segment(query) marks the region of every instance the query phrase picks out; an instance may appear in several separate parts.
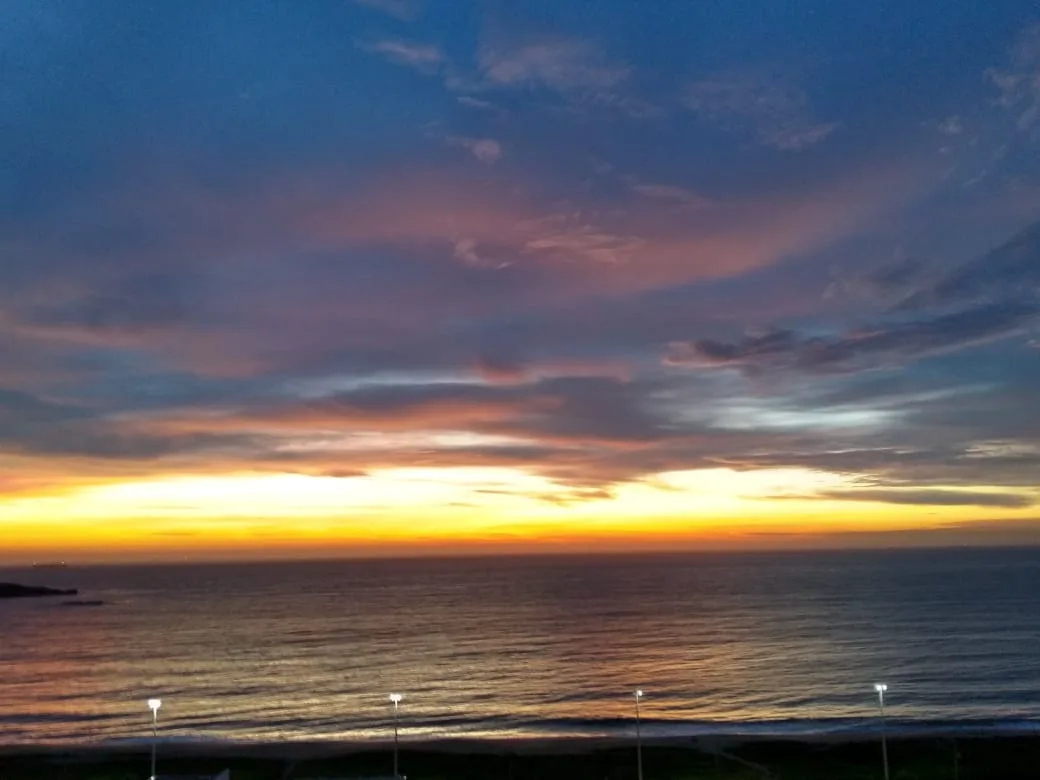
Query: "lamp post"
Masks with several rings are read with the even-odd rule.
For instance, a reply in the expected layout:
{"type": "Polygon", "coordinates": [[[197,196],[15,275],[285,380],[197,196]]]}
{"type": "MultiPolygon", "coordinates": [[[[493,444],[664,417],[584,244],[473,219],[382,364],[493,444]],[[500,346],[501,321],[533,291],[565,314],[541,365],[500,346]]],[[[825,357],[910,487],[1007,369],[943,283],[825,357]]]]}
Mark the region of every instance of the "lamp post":
{"type": "Polygon", "coordinates": [[[637,764],[637,776],[638,780],[643,780],[642,754],[641,747],[641,729],[640,704],[640,700],[644,695],[643,689],[635,689],[634,694],[636,721],[636,742],[637,764]]]}
{"type": "Polygon", "coordinates": [[[875,683],[874,688],[878,696],[878,703],[880,715],[882,756],[883,762],[884,780],[889,780],[889,771],[886,736],[886,726],[884,700],[884,695],[888,688],[887,684],[883,683],[875,683]]]}
{"type": "Polygon", "coordinates": [[[158,712],[162,704],[161,699],[157,698],[152,698],[146,701],[152,715],[152,735],[151,758],[151,780],[156,780],[156,762],[157,740],[157,720],[158,712]]]}
{"type": "Polygon", "coordinates": [[[393,760],[393,776],[396,780],[400,777],[398,769],[399,722],[399,704],[404,698],[402,694],[398,693],[391,693],[388,699],[392,702],[394,709],[394,737],[393,760]]]}

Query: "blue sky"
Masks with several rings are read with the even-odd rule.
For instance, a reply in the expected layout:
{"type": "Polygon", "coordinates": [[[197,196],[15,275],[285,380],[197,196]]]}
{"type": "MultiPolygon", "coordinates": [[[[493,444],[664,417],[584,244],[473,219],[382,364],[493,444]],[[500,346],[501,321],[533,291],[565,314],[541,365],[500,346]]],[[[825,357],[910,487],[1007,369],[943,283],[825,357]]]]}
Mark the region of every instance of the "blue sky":
{"type": "Polygon", "coordinates": [[[704,469],[797,469],[834,476],[842,485],[782,497],[973,511],[985,522],[997,510],[1029,511],[1039,494],[1040,414],[1034,396],[1040,376],[1040,16],[1033,3],[777,2],[360,0],[337,2],[128,3],[13,0],[0,9],[5,95],[0,107],[0,238],[0,501],[182,474],[292,473],[346,479],[418,464],[439,469],[500,467],[542,479],[556,501],[579,507],[666,474],[704,469]]]}

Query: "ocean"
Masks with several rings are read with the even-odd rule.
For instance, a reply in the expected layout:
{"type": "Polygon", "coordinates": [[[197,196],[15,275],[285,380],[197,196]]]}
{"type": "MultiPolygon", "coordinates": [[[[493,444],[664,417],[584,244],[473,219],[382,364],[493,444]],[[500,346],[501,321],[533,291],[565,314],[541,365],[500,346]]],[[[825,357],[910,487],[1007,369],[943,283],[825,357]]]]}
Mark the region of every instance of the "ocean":
{"type": "Polygon", "coordinates": [[[400,710],[401,739],[541,737],[632,734],[635,688],[646,691],[640,705],[644,735],[657,736],[712,734],[803,734],[877,728],[879,713],[873,683],[885,681],[888,727],[1032,730],[1040,723],[1040,550],[1036,549],[694,554],[90,567],[0,572],[0,580],[79,587],[80,598],[104,600],[104,606],[73,608],[48,599],[0,601],[0,743],[113,743],[150,738],[149,696],[162,697],[159,726],[163,740],[384,740],[392,723],[391,691],[405,694],[400,710]]]}

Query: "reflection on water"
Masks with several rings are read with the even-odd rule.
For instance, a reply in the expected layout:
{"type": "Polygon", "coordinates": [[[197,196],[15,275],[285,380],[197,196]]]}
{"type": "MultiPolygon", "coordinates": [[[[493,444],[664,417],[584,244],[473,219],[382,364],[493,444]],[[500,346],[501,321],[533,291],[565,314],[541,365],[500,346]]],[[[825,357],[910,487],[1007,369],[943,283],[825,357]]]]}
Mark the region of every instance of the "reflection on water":
{"type": "Polygon", "coordinates": [[[629,728],[632,688],[648,690],[643,709],[651,730],[682,722],[747,722],[870,718],[874,680],[889,681],[892,716],[911,719],[1040,718],[1040,664],[1033,650],[1040,628],[1040,552],[992,551],[709,555],[99,568],[0,573],[0,579],[81,587],[84,597],[104,599],[105,607],[70,609],[46,600],[1,603],[0,739],[7,741],[99,740],[147,735],[145,698],[163,695],[162,728],[170,736],[226,738],[382,738],[391,714],[385,694],[398,688],[408,693],[402,711],[408,735],[602,733],[629,728]]]}

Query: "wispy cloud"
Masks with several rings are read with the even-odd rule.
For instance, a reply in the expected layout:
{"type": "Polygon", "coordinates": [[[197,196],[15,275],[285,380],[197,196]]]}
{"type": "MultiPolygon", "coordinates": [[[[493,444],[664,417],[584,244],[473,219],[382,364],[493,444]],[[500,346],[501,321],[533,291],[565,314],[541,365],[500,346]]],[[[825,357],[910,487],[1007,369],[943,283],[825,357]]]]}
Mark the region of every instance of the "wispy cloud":
{"type": "Polygon", "coordinates": [[[503,259],[494,247],[482,246],[472,237],[464,237],[455,241],[453,247],[453,254],[455,258],[471,268],[496,269],[501,269],[512,265],[512,261],[508,259],[503,259]]]}
{"type": "Polygon", "coordinates": [[[503,153],[501,145],[497,140],[489,138],[481,138],[459,137],[453,136],[448,139],[449,144],[466,149],[479,161],[486,164],[493,164],[501,159],[503,153]]]}
{"type": "Polygon", "coordinates": [[[743,73],[717,76],[697,81],[688,87],[684,96],[684,104],[704,119],[750,132],[760,144],[786,151],[801,151],[823,141],[840,125],[836,122],[821,122],[813,116],[806,93],[802,89],[779,78],[755,73],[743,73]]]}
{"type": "Polygon", "coordinates": [[[937,124],[937,129],[942,135],[949,136],[958,136],[964,133],[964,125],[960,115],[950,115],[937,124]]]}
{"type": "Polygon", "coordinates": [[[361,49],[381,56],[394,63],[412,68],[426,74],[432,74],[437,72],[445,62],[445,57],[443,53],[436,45],[410,42],[397,39],[385,39],[372,42],[362,42],[358,44],[361,49]]]}
{"type": "Polygon", "coordinates": [[[361,49],[381,56],[396,64],[407,66],[427,75],[438,75],[447,90],[457,95],[458,102],[469,107],[487,111],[497,111],[495,104],[479,95],[497,90],[542,89],[549,90],[565,98],[573,110],[598,109],[610,111],[636,119],[650,119],[661,115],[661,109],[627,90],[630,73],[629,67],[609,62],[604,52],[592,42],[571,38],[554,38],[515,43],[485,44],[478,50],[476,72],[451,61],[439,47],[431,44],[411,42],[393,38],[357,44],[361,49]]]}
{"type": "MultiPolygon", "coordinates": [[[[886,318],[835,336],[800,334],[790,330],[777,330],[751,334],[732,343],[707,339],[672,343],[665,359],[668,364],[704,367],[737,367],[753,372],[772,370],[803,370],[813,372],[842,372],[903,365],[921,358],[1028,333],[1040,320],[1040,223],[976,261],[968,262],[908,293],[892,309],[886,318]]],[[[889,286],[900,281],[919,282],[918,274],[900,271],[891,276],[889,286]]]]}
{"type": "Polygon", "coordinates": [[[647,240],[637,235],[616,233],[590,220],[583,219],[581,214],[565,213],[538,220],[529,226],[531,235],[524,242],[524,252],[559,259],[578,259],[588,262],[611,265],[626,264],[633,260],[640,249],[646,246],[647,240]]]}
{"type": "Polygon", "coordinates": [[[666,358],[668,364],[704,367],[740,367],[752,371],[793,369],[817,372],[851,371],[903,365],[926,356],[940,354],[1025,333],[1040,314],[1040,305],[1006,303],[984,305],[958,312],[908,322],[876,324],[832,337],[807,336],[786,330],[751,335],[737,342],[722,342],[709,339],[672,343],[666,358]]]}
{"type": "Polygon", "coordinates": [[[533,41],[514,45],[486,45],[481,48],[478,57],[480,68],[491,83],[507,86],[542,86],[559,91],[588,90],[604,91],[614,89],[629,79],[629,68],[608,63],[602,51],[591,42],[575,39],[559,38],[533,41]]]}
{"type": "Polygon", "coordinates": [[[492,111],[496,110],[496,106],[492,102],[467,95],[460,95],[456,100],[461,104],[473,108],[488,111],[492,111]]]}
{"type": "Polygon", "coordinates": [[[647,119],[659,116],[662,112],[658,107],[634,94],[630,88],[631,68],[611,61],[601,47],[593,41],[563,37],[544,37],[518,41],[500,38],[483,44],[478,53],[479,81],[475,84],[461,84],[462,88],[474,86],[478,89],[546,89],[562,95],[574,109],[604,109],[636,119],[647,119]]]}
{"type": "Polygon", "coordinates": [[[999,103],[1008,110],[1016,112],[1018,129],[1029,132],[1040,125],[1040,24],[1034,24],[1023,30],[1020,34],[1010,53],[1010,61],[1006,67],[989,69],[986,74],[990,81],[996,86],[1000,93],[999,103]]]}
{"type": "Polygon", "coordinates": [[[711,200],[687,188],[670,184],[644,182],[632,177],[626,177],[625,180],[632,191],[638,195],[654,200],[668,202],[686,207],[698,208],[707,206],[711,204],[711,200]]]}
{"type": "Polygon", "coordinates": [[[929,306],[962,305],[967,302],[1003,300],[1040,300],[1040,221],[1019,233],[994,250],[976,259],[956,267],[919,286],[911,286],[902,290],[903,295],[894,308],[898,310],[911,310],[929,306]]]}
{"type": "Polygon", "coordinates": [[[1019,493],[975,491],[971,490],[918,489],[866,489],[828,491],[812,496],[816,498],[825,498],[843,501],[860,501],[929,506],[960,506],[1022,508],[1032,506],[1038,502],[1035,497],[1019,493]]]}

